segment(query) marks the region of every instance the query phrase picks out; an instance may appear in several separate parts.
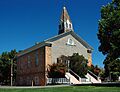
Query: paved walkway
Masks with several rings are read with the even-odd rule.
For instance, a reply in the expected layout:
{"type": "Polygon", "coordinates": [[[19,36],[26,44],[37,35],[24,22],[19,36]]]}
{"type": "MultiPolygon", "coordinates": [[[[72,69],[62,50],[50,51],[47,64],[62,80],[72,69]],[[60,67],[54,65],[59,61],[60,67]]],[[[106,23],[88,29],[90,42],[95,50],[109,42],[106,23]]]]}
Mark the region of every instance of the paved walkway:
{"type": "Polygon", "coordinates": [[[46,86],[0,86],[0,89],[3,88],[13,89],[18,88],[16,89],[22,88],[26,88],[24,89],[29,88],[47,88],[58,87],[62,87],[71,86],[69,85],[50,85],[46,86]]]}

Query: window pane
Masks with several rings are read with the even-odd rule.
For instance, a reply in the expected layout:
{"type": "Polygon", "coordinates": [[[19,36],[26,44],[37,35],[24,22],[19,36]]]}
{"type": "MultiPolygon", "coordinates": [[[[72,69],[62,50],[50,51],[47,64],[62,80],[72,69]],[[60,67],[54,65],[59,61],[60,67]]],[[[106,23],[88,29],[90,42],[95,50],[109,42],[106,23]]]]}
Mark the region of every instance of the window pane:
{"type": "Polygon", "coordinates": [[[69,24],[69,28],[71,28],[71,24],[69,24]]]}
{"type": "Polygon", "coordinates": [[[36,51],[35,54],[35,65],[38,65],[39,60],[38,57],[38,51],[36,51]]]}
{"type": "Polygon", "coordinates": [[[30,61],[30,56],[28,56],[28,67],[30,67],[31,59],[30,61]]]}

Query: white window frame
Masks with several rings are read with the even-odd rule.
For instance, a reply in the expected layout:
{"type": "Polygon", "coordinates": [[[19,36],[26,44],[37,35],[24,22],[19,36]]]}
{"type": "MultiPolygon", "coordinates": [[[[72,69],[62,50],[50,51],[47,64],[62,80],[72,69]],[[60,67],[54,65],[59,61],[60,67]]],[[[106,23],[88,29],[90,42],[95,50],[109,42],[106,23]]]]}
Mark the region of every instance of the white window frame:
{"type": "Polygon", "coordinates": [[[74,41],[72,40],[74,39],[68,38],[67,45],[74,46],[76,45],[74,41]]]}

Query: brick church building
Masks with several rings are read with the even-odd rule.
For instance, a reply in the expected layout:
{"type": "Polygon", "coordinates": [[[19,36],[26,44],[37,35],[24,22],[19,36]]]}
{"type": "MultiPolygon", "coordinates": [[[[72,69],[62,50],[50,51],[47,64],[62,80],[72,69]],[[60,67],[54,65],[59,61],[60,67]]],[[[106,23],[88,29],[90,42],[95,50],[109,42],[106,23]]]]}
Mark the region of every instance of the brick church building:
{"type": "Polygon", "coordinates": [[[83,55],[87,60],[88,58],[88,66],[91,66],[92,62],[92,56],[91,58],[93,48],[80,37],[75,33],[73,27],[72,22],[65,7],[63,7],[62,13],[60,19],[58,35],[55,36],[43,41],[43,42],[38,43],[31,47],[26,49],[19,53],[18,52],[17,59],[17,75],[16,77],[17,85],[32,85],[32,81],[34,81],[34,85],[40,86],[41,84],[42,86],[46,85],[47,77],[47,73],[48,65],[50,65],[54,63],[57,63],[57,59],[62,55],[69,56],[73,55],[73,53],[79,53],[79,55],[83,55]]]}

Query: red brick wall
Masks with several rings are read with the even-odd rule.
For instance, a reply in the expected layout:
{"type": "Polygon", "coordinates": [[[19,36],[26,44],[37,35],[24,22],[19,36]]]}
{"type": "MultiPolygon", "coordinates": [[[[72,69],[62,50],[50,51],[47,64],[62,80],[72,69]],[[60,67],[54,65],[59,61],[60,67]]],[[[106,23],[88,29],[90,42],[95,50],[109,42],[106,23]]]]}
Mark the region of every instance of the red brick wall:
{"type": "Polygon", "coordinates": [[[19,57],[18,56],[17,63],[17,84],[20,85],[32,85],[32,79],[34,82],[34,86],[35,84],[35,77],[38,77],[39,83],[36,85],[43,85],[41,86],[45,85],[45,47],[42,47],[36,50],[23,55],[19,57]],[[38,57],[39,59],[38,58],[39,62],[37,66],[35,63],[35,52],[38,51],[38,57]],[[30,66],[28,66],[28,65],[28,56],[30,56],[30,61],[31,59],[30,66]]]}

